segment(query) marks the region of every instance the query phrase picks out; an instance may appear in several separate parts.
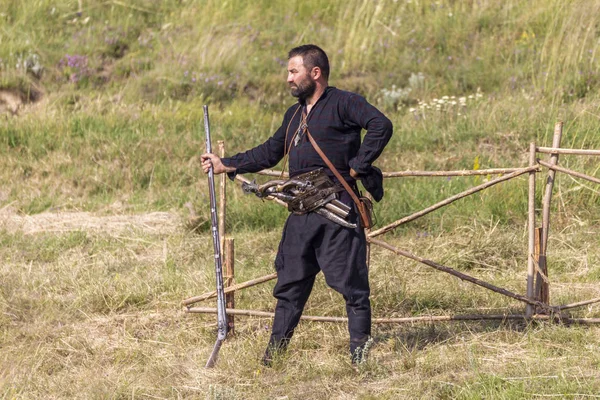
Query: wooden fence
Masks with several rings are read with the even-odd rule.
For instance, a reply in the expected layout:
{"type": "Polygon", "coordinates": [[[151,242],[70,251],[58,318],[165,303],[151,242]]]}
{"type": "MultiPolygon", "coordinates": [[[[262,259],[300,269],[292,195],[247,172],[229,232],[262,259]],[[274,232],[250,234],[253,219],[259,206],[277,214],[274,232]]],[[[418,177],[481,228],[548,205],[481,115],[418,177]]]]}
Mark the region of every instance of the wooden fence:
{"type": "MultiPolygon", "coordinates": [[[[530,144],[528,166],[516,168],[501,168],[478,170],[438,171],[417,171],[383,172],[384,178],[407,177],[424,177],[490,175],[501,175],[496,178],[455,195],[373,231],[366,232],[368,246],[377,245],[396,254],[413,260],[471,283],[521,302],[525,304],[524,314],[502,314],[498,315],[480,314],[394,318],[374,318],[372,323],[399,323],[427,321],[485,320],[529,319],[557,321],[586,324],[600,323],[600,318],[571,318],[564,314],[564,310],[600,302],[600,297],[570,304],[554,305],[549,304],[549,276],[547,266],[547,246],[550,223],[550,208],[554,182],[558,171],[581,179],[600,184],[600,179],[558,166],[559,154],[600,156],[600,150],[570,149],[560,148],[563,123],[558,121],[555,126],[552,147],[537,147],[534,142],[530,144]],[[528,174],[528,235],[527,278],[526,291],[524,295],[497,286],[397,247],[376,238],[398,227],[463,198],[524,174],[528,174]],[[542,202],[542,216],[541,227],[536,227],[535,203],[536,177],[544,168],[548,171],[542,202]],[[549,161],[543,161],[536,158],[538,154],[550,154],[549,161]]],[[[239,290],[260,284],[276,278],[275,272],[243,283],[235,284],[234,275],[234,240],[225,236],[226,200],[225,193],[227,177],[223,174],[220,182],[219,225],[225,269],[225,289],[230,333],[234,330],[234,315],[272,317],[273,313],[261,311],[234,309],[234,293],[239,290]]],[[[193,307],[193,305],[201,301],[216,297],[216,291],[211,291],[200,295],[185,299],[182,303],[187,313],[218,313],[216,308],[193,307]]],[[[345,322],[348,318],[340,317],[302,316],[304,320],[331,322],[345,322]]],[[[260,174],[271,176],[281,176],[280,172],[265,169],[260,174]]],[[[218,144],[220,155],[224,157],[224,145],[221,140],[218,144]]],[[[241,182],[250,182],[238,174],[235,179],[241,182]]],[[[286,204],[276,199],[270,199],[285,206],[286,204]]]]}

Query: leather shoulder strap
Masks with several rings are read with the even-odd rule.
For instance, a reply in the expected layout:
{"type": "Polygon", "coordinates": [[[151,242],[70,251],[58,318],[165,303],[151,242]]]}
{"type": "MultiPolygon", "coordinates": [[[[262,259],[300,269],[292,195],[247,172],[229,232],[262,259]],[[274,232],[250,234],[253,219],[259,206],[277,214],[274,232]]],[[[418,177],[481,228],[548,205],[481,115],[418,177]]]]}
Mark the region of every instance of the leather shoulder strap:
{"type": "Polygon", "coordinates": [[[323,160],[328,167],[333,173],[339,181],[349,194],[356,205],[361,217],[363,223],[363,227],[370,228],[370,219],[367,217],[366,212],[364,205],[359,199],[354,191],[331,162],[316,142],[308,130],[306,128],[306,133],[309,140],[311,144],[319,155],[323,160]]]}

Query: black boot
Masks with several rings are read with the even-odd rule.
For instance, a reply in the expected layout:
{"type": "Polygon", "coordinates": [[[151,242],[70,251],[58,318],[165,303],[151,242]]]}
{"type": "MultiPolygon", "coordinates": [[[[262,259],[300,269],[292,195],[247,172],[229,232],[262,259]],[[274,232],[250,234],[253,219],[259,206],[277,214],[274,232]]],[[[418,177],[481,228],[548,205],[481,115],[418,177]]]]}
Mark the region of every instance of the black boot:
{"type": "Polygon", "coordinates": [[[261,361],[264,366],[271,367],[273,363],[273,359],[285,352],[289,343],[289,339],[285,340],[276,341],[271,339],[266,349],[263,357],[261,361]]]}
{"type": "Polygon", "coordinates": [[[366,362],[368,353],[374,342],[372,338],[369,337],[365,342],[365,340],[361,341],[357,341],[351,340],[350,346],[351,360],[352,364],[355,365],[361,364],[366,362]]]}

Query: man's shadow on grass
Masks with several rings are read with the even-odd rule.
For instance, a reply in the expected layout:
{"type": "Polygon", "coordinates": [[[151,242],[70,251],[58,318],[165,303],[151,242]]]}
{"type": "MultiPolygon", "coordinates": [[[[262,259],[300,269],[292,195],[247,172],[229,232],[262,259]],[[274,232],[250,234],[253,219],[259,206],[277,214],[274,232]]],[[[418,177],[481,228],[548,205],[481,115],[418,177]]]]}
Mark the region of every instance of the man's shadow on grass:
{"type": "MultiPolygon", "coordinates": [[[[446,342],[452,342],[458,340],[466,334],[475,334],[498,331],[525,332],[531,324],[536,322],[528,321],[524,319],[506,319],[502,320],[465,320],[425,322],[381,325],[376,329],[373,338],[375,344],[382,342],[386,342],[393,340],[399,350],[410,352],[418,350],[422,350],[429,346],[446,342]]],[[[506,314],[518,314],[522,313],[522,309],[507,309],[506,314]]],[[[456,313],[456,315],[465,315],[468,313],[456,313]]]]}

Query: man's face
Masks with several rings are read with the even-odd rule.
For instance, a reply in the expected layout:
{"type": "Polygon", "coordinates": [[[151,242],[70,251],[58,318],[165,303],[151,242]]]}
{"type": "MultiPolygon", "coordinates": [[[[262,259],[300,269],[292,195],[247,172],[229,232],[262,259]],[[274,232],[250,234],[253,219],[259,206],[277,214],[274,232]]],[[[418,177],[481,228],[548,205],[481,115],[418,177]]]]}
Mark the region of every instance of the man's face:
{"type": "Polygon", "coordinates": [[[291,95],[300,99],[300,100],[304,100],[313,95],[316,89],[316,83],[310,75],[310,72],[305,67],[301,56],[296,56],[289,59],[288,64],[288,76],[287,81],[291,91],[291,95]]]}

